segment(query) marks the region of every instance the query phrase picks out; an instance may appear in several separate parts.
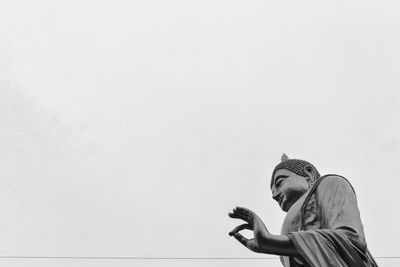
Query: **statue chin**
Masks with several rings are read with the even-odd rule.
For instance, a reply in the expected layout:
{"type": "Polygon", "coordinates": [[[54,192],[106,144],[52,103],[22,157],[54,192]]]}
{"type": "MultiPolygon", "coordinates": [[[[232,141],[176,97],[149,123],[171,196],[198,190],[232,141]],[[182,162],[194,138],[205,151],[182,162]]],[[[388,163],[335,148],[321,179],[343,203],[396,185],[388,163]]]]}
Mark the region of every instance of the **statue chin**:
{"type": "Polygon", "coordinates": [[[287,211],[291,208],[286,205],[284,206],[281,207],[281,209],[285,212],[289,212],[287,211]]]}
{"type": "Polygon", "coordinates": [[[280,208],[285,212],[287,212],[288,211],[290,207],[288,207],[288,202],[286,200],[282,200],[279,205],[280,205],[280,208]]]}

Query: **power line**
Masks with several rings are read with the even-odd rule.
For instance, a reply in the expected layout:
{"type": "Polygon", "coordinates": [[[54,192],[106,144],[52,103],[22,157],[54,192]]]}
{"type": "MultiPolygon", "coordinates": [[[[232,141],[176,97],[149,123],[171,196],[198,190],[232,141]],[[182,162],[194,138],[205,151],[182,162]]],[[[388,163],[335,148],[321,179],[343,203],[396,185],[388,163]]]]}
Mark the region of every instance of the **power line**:
{"type": "Polygon", "coordinates": [[[265,258],[257,257],[252,258],[248,257],[115,257],[93,256],[0,256],[0,259],[66,259],[99,260],[271,260],[280,259],[277,257],[263,257],[265,258]]]}
{"type": "MultiPolygon", "coordinates": [[[[0,259],[60,259],[83,260],[279,260],[279,257],[116,257],[94,256],[26,256],[0,255],[0,259]]],[[[373,257],[379,259],[399,259],[400,256],[382,256],[380,257],[373,257]]]]}

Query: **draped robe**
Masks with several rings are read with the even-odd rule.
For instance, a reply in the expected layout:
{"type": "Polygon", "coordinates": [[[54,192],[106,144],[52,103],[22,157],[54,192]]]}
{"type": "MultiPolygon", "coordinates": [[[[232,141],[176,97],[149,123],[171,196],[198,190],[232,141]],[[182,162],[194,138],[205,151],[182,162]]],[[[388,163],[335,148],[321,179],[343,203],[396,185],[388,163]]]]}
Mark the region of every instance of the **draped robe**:
{"type": "Polygon", "coordinates": [[[378,266],[369,251],[368,251],[355,193],[349,182],[343,177],[336,175],[325,175],[318,180],[287,212],[282,228],[281,234],[288,236],[300,255],[299,257],[290,257],[282,256],[281,261],[285,267],[297,267],[301,266],[322,267],[371,267],[378,266]]]}

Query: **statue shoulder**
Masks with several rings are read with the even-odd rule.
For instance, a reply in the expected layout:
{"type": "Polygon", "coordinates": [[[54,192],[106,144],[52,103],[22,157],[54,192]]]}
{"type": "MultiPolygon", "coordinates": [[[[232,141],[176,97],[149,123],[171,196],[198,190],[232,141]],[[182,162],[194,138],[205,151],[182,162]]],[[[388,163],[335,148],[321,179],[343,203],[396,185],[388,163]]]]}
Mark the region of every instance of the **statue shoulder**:
{"type": "Polygon", "coordinates": [[[329,175],[325,175],[318,179],[318,181],[316,185],[318,187],[317,189],[318,191],[325,190],[332,190],[335,188],[346,188],[351,189],[351,191],[355,192],[354,189],[348,179],[340,175],[334,174],[327,174],[329,175]]]}

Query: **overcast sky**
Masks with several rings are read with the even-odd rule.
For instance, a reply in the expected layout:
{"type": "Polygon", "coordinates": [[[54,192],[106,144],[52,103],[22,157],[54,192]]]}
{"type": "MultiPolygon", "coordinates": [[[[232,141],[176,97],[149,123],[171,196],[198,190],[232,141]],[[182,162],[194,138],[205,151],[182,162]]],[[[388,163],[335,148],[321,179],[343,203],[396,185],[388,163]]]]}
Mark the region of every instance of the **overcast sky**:
{"type": "MultiPolygon", "coordinates": [[[[400,256],[398,248],[400,218],[398,214],[400,177],[400,90],[400,4],[396,1],[227,1],[170,1],[39,1],[6,1],[0,5],[0,255],[35,256],[192,257],[260,257],[242,246],[227,233],[240,222],[228,218],[227,213],[237,205],[248,207],[260,215],[271,232],[279,233],[284,214],[272,199],[269,187],[270,174],[283,153],[312,162],[322,174],[335,173],[346,176],[355,187],[369,248],[375,257],[400,256]]],[[[0,265],[13,267],[44,266],[280,266],[278,260],[217,260],[177,261],[0,259],[0,265]]],[[[394,259],[376,259],[383,266],[393,266],[394,259]]]]}

